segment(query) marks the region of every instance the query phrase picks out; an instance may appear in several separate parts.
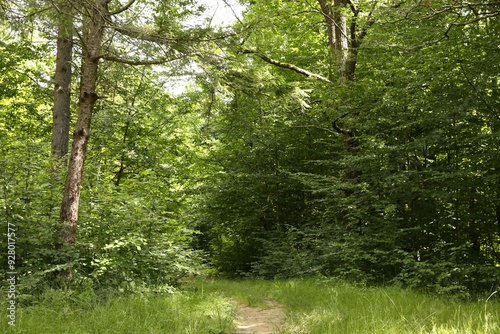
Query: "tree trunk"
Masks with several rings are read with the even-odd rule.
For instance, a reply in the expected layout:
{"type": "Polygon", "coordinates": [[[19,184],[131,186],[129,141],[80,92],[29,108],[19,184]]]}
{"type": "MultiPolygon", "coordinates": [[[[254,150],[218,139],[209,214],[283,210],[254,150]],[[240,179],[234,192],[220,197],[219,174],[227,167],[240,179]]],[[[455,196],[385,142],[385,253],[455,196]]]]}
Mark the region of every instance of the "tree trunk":
{"type": "Polygon", "coordinates": [[[323,14],[327,30],[328,43],[331,50],[335,50],[335,27],[333,18],[332,9],[327,2],[327,0],[318,0],[321,8],[322,14],[323,14]]]}
{"type": "Polygon", "coordinates": [[[73,45],[72,40],[72,29],[73,21],[65,16],[61,16],[58,28],[56,66],[54,78],[54,100],[53,119],[52,134],[51,153],[54,158],[59,159],[65,156],[68,152],[69,131],[70,119],[71,83],[72,67],[71,63],[72,57],[72,49],[73,45]]]}
{"type": "Polygon", "coordinates": [[[327,0],[318,0],[320,5],[327,29],[328,44],[332,53],[332,58],[335,65],[337,76],[340,80],[350,79],[347,72],[347,62],[349,51],[349,47],[347,31],[347,20],[345,14],[343,13],[343,9],[346,5],[346,0],[334,0],[332,4],[327,0]]]}
{"type": "MultiPolygon", "coordinates": [[[[91,120],[94,106],[97,99],[96,88],[99,57],[99,53],[101,46],[106,18],[110,16],[107,7],[108,0],[96,0],[87,9],[90,17],[85,17],[82,28],[83,34],[83,50],[80,89],[78,117],[76,122],[71,153],[61,207],[60,217],[61,225],[61,242],[62,246],[70,246],[75,243],[78,218],[78,212],[81,186],[84,164],[86,157],[86,151],[90,133],[91,120]]],[[[71,277],[71,268],[67,269],[59,274],[67,278],[71,277]]]]}
{"type": "Polygon", "coordinates": [[[375,22],[372,16],[375,5],[366,17],[366,23],[360,28],[358,22],[361,11],[354,3],[348,0],[318,0],[325,22],[327,29],[328,44],[332,54],[332,58],[337,76],[342,81],[353,81],[357,60],[358,50],[371,25],[375,22]],[[346,8],[350,9],[351,15],[346,14],[346,8]],[[347,28],[347,17],[350,21],[349,30],[347,28]]]}
{"type": "Polygon", "coordinates": [[[345,4],[346,6],[345,0],[334,0],[333,19],[335,27],[335,43],[334,56],[335,62],[337,66],[337,73],[340,80],[344,80],[348,79],[347,66],[347,62],[349,50],[348,47],[347,26],[347,22],[344,10],[345,4]]]}

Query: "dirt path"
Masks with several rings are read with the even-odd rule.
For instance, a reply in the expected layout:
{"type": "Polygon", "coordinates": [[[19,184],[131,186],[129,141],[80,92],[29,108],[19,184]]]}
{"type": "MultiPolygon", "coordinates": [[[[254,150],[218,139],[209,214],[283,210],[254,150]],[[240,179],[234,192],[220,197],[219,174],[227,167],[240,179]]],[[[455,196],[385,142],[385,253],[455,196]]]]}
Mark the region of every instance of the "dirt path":
{"type": "Polygon", "coordinates": [[[236,318],[237,326],[237,330],[233,334],[270,334],[277,333],[279,328],[283,325],[285,317],[285,313],[281,305],[275,301],[271,300],[266,300],[267,307],[251,307],[237,302],[237,314],[236,318]]]}

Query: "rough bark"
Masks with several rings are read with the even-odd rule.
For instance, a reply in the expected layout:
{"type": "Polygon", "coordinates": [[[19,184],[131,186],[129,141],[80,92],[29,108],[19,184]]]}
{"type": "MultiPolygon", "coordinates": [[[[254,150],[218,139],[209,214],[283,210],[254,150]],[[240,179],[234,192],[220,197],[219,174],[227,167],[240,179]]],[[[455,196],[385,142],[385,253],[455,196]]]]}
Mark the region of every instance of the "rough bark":
{"type": "MultiPolygon", "coordinates": [[[[104,0],[95,0],[87,9],[90,17],[84,17],[82,41],[84,45],[82,59],[81,77],[80,88],[78,115],[73,136],[73,141],[63,197],[61,207],[60,217],[61,225],[61,240],[62,246],[70,246],[74,244],[76,237],[80,192],[87,147],[90,133],[90,128],[93,110],[96,101],[98,97],[96,91],[97,76],[99,57],[98,57],[101,47],[105,23],[109,15],[107,4],[110,1],[104,0]]],[[[71,267],[62,275],[67,277],[71,277],[71,267]]]]}
{"type": "Polygon", "coordinates": [[[64,157],[68,152],[69,131],[70,119],[71,85],[72,65],[71,67],[73,41],[72,40],[72,21],[65,16],[61,16],[58,28],[56,63],[54,79],[54,100],[53,117],[52,134],[51,153],[54,158],[58,159],[64,157]]]}
{"type": "Polygon", "coordinates": [[[368,15],[366,23],[360,28],[358,21],[361,11],[351,0],[318,0],[326,26],[328,42],[332,55],[332,59],[336,67],[337,76],[341,81],[344,80],[350,81],[354,80],[354,76],[357,60],[358,50],[363,40],[367,33],[367,30],[374,22],[372,15],[376,5],[376,1],[368,15]],[[348,8],[351,12],[349,28],[348,30],[346,10],[348,8]]]}
{"type": "Polygon", "coordinates": [[[350,75],[347,71],[347,62],[349,51],[348,47],[347,26],[347,20],[343,9],[345,6],[345,0],[334,0],[333,20],[335,27],[335,43],[334,56],[335,62],[337,66],[337,72],[340,79],[343,80],[349,79],[350,75]]]}
{"type": "Polygon", "coordinates": [[[333,18],[332,9],[327,2],[327,0],[318,0],[320,5],[322,14],[323,14],[327,30],[328,43],[332,51],[335,49],[335,28],[333,18]]]}
{"type": "MultiPolygon", "coordinates": [[[[102,46],[105,28],[124,34],[134,39],[139,39],[171,47],[166,36],[153,36],[146,34],[135,34],[114,24],[111,17],[124,12],[134,4],[136,0],[129,0],[125,5],[118,9],[110,12],[108,6],[111,0],[88,0],[83,2],[75,1],[74,6],[83,15],[83,22],[81,26],[81,31],[78,35],[82,48],[78,113],[75,128],[73,135],[73,140],[68,167],[60,214],[60,237],[59,244],[60,248],[70,247],[75,243],[77,230],[79,202],[84,166],[87,153],[87,146],[89,139],[94,105],[99,97],[96,92],[98,67],[100,59],[120,62],[132,65],[148,65],[166,62],[176,57],[161,59],[159,61],[127,59],[113,56],[108,54],[109,50],[103,50],[102,46]]],[[[71,266],[58,274],[60,277],[71,278],[71,266]]],[[[194,42],[194,40],[176,40],[179,44],[175,50],[182,53],[183,48],[179,46],[183,43],[194,42]]],[[[196,39],[201,42],[201,37],[196,39]]]]}
{"type": "Polygon", "coordinates": [[[349,44],[347,32],[347,19],[342,9],[346,6],[346,0],[333,0],[333,2],[326,0],[318,0],[324,19],[327,29],[328,44],[332,53],[332,58],[335,64],[337,77],[341,80],[349,79],[350,75],[347,72],[347,63],[349,52],[349,44]]]}
{"type": "MultiPolygon", "coordinates": [[[[493,231],[492,235],[500,236],[500,175],[497,175],[495,179],[496,189],[496,203],[495,208],[496,222],[496,226],[497,230],[495,234],[493,231]]],[[[500,253],[497,253],[497,250],[500,251],[498,244],[498,243],[491,242],[491,243],[497,262],[500,262],[500,253]]]]}

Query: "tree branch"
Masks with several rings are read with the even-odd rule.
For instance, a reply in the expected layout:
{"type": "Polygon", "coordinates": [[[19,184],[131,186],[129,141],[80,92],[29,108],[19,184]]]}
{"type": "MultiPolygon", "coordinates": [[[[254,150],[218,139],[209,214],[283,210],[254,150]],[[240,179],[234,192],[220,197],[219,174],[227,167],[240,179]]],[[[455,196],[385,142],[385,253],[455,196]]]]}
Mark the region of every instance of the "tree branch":
{"type": "MultiPolygon", "coordinates": [[[[225,40],[238,34],[232,32],[221,34],[216,33],[205,30],[194,29],[190,31],[186,29],[186,33],[181,36],[172,36],[152,31],[143,30],[133,27],[125,27],[116,25],[112,25],[110,28],[123,35],[142,41],[154,43],[158,45],[164,45],[174,48],[184,45],[206,42],[212,42],[220,40],[225,40]]],[[[178,50],[185,53],[185,50],[178,50]]]]}
{"type": "Polygon", "coordinates": [[[360,11],[354,4],[351,0],[347,0],[347,4],[349,5],[352,12],[356,17],[360,12],[360,11]]]}
{"type": "Polygon", "coordinates": [[[227,0],[223,0],[224,4],[230,9],[237,21],[241,24],[243,24],[243,23],[238,16],[235,11],[232,7],[228,2],[227,0]]]}
{"type": "Polygon", "coordinates": [[[338,123],[344,118],[354,113],[355,115],[359,114],[359,112],[354,110],[350,110],[341,115],[334,120],[331,125],[335,132],[342,134],[350,138],[354,138],[358,135],[358,131],[356,129],[350,128],[342,128],[338,123]]]}
{"type": "Polygon", "coordinates": [[[346,34],[332,17],[333,14],[329,7],[327,6],[325,1],[323,0],[319,0],[320,5],[321,7],[321,11],[316,10],[313,12],[319,12],[325,19],[326,24],[328,25],[332,25],[336,27],[346,39],[350,39],[349,38],[346,34]],[[324,11],[326,10],[327,12],[324,11]]]}
{"type": "Polygon", "coordinates": [[[332,83],[330,80],[318,74],[309,71],[292,64],[279,61],[268,57],[256,51],[250,50],[244,50],[243,53],[246,54],[253,54],[260,58],[264,61],[270,64],[283,68],[291,70],[297,73],[323,81],[323,82],[332,83]]]}
{"type": "Polygon", "coordinates": [[[490,11],[487,9],[498,7],[500,6],[500,1],[488,2],[471,2],[465,1],[461,2],[457,1],[452,4],[439,7],[441,8],[431,9],[433,11],[429,14],[420,17],[414,18],[410,18],[410,14],[412,14],[412,11],[423,5],[416,5],[411,8],[405,15],[403,19],[408,19],[416,21],[421,21],[425,20],[444,14],[449,13],[455,10],[458,11],[457,14],[464,10],[468,8],[477,15],[479,13],[477,9],[483,9],[487,10],[487,11],[482,13],[484,15],[480,18],[464,24],[469,24],[477,21],[483,19],[499,16],[500,12],[498,9],[490,11]]]}
{"type": "Polygon", "coordinates": [[[117,57],[109,55],[102,55],[98,57],[98,58],[109,61],[121,63],[131,65],[145,66],[150,65],[160,65],[183,58],[183,56],[169,59],[144,60],[135,60],[117,57]]]}
{"type": "Polygon", "coordinates": [[[459,58],[458,59],[458,65],[467,82],[472,89],[480,100],[493,115],[499,120],[500,120],[500,116],[497,112],[488,102],[484,97],[479,91],[467,74],[463,65],[463,61],[459,58]]]}
{"type": "Polygon", "coordinates": [[[367,23],[363,29],[358,37],[358,40],[361,41],[367,34],[367,30],[375,23],[375,19],[373,18],[373,14],[375,10],[378,3],[379,2],[375,1],[367,17],[367,23]]]}
{"type": "Polygon", "coordinates": [[[129,2],[121,8],[117,9],[118,10],[112,11],[108,14],[112,16],[113,16],[121,13],[128,9],[134,4],[136,0],[129,0],[129,2]]]}
{"type": "Polygon", "coordinates": [[[153,42],[153,43],[165,45],[166,44],[171,44],[175,42],[175,39],[168,36],[152,33],[145,32],[138,29],[114,26],[113,29],[122,34],[130,37],[144,41],[153,42]]]}

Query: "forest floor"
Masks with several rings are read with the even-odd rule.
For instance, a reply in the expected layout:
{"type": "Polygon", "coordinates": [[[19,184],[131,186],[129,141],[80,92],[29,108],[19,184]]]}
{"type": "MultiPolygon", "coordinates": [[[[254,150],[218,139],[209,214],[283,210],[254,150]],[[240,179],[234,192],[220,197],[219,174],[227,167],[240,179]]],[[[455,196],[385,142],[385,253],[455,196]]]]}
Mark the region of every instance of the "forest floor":
{"type": "Polygon", "coordinates": [[[245,333],[260,334],[268,334],[277,333],[280,327],[284,324],[285,314],[282,305],[275,301],[271,300],[266,300],[264,305],[260,307],[258,306],[253,307],[236,302],[237,312],[236,317],[237,327],[237,331],[231,334],[241,334],[245,333]]]}

